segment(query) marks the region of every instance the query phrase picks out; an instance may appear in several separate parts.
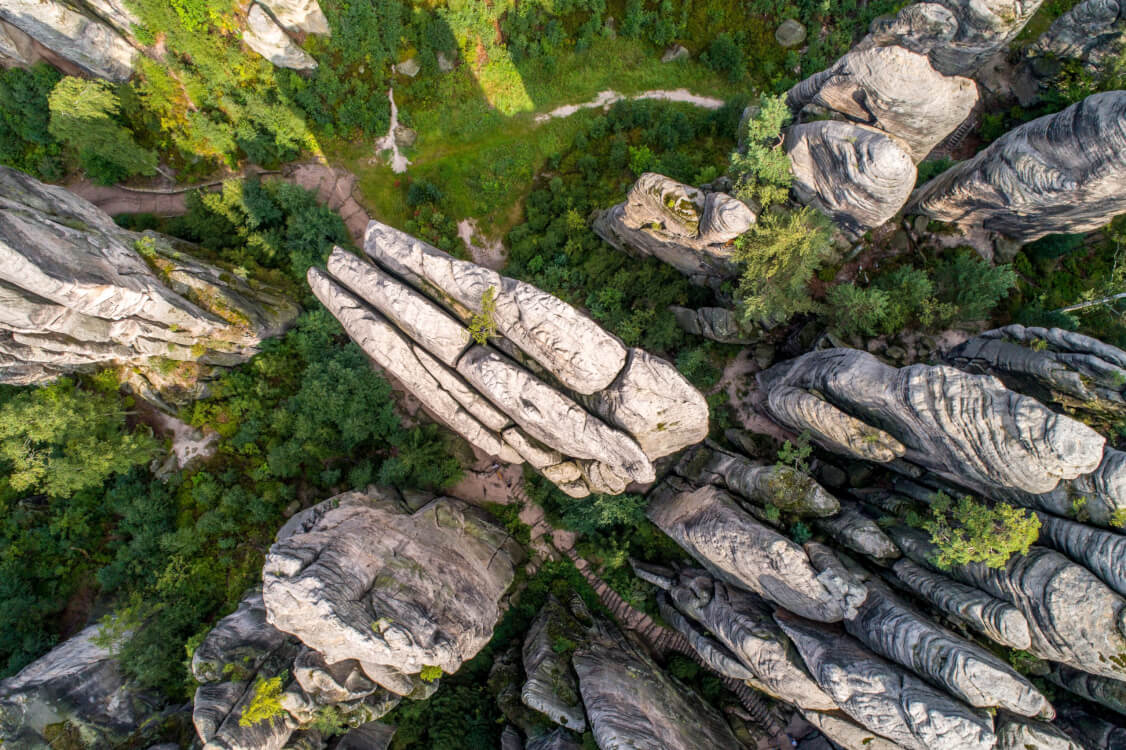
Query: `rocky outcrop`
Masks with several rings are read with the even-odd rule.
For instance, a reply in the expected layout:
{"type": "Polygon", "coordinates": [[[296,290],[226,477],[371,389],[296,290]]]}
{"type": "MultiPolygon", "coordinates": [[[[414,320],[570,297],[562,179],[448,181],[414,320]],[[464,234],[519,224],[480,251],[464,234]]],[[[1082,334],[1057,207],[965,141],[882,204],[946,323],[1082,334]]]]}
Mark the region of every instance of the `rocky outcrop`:
{"type": "Polygon", "coordinates": [[[1037,750],[1084,750],[1076,744],[1064,733],[1050,724],[1006,713],[1000,713],[996,723],[997,742],[994,750],[1027,750],[1031,748],[1037,750]]]}
{"type": "Polygon", "coordinates": [[[732,241],[755,224],[756,210],[728,194],[697,189],[655,173],[643,173],[631,188],[625,202],[616,205],[596,216],[591,226],[603,239],[621,251],[642,256],[653,256],[671,265],[699,285],[716,285],[738,273],[733,257],[732,241]]]}
{"type": "Polygon", "coordinates": [[[924,159],[931,150],[967,118],[979,99],[976,84],[968,78],[943,75],[934,69],[926,56],[897,46],[886,46],[852,51],[841,58],[831,67],[808,78],[789,90],[786,103],[795,114],[808,106],[835,114],[853,122],[878,128],[900,142],[915,163],[924,159]]]}
{"type": "Polygon", "coordinates": [[[994,499],[1047,512],[1064,517],[1080,518],[1084,521],[1121,530],[1126,518],[1126,453],[1108,447],[1103,454],[1102,460],[1093,472],[1073,479],[1061,481],[1057,487],[1046,493],[1033,494],[1016,489],[994,490],[990,494],[994,499]]]}
{"type": "Polygon", "coordinates": [[[527,678],[521,692],[521,699],[526,706],[543,714],[556,723],[578,732],[586,731],[586,722],[576,680],[570,668],[569,657],[565,649],[557,652],[556,643],[577,643],[583,636],[583,627],[558,600],[552,597],[537,616],[525,637],[523,648],[523,663],[527,678]]]}
{"type": "Polygon", "coordinates": [[[309,286],[367,354],[417,398],[428,412],[482,451],[512,464],[526,461],[574,498],[594,492],[619,494],[631,483],[650,483],[656,478],[652,461],[704,439],[708,428],[707,402],[672,365],[639,349],[629,350],[570,305],[527,284],[501,276],[483,267],[456,259],[387,226],[372,222],[367,235],[366,250],[379,266],[336,248],[328,260],[327,271],[309,270],[309,286]],[[498,333],[486,346],[473,343],[465,325],[472,315],[489,318],[498,333]]]}
{"type": "Polygon", "coordinates": [[[1045,677],[1070,692],[1096,704],[1104,706],[1126,718],[1126,682],[1116,679],[1094,675],[1062,665],[1055,665],[1045,677]]]}
{"type": "Polygon", "coordinates": [[[342,736],[335,746],[335,750],[386,750],[390,747],[396,728],[392,726],[378,722],[370,722],[350,730],[342,736]]]}
{"type": "Polygon", "coordinates": [[[345,493],[297,515],[282,530],[265,558],[263,596],[271,625],[295,636],[331,664],[354,659],[369,679],[395,693],[406,696],[419,687],[416,675],[430,665],[452,674],[487,642],[500,613],[499,600],[513,579],[515,560],[519,555],[514,542],[473,508],[456,499],[438,498],[409,514],[394,489],[345,493]]]}
{"type": "Polygon", "coordinates": [[[254,3],[250,7],[246,20],[246,27],[241,38],[247,46],[276,66],[302,71],[313,70],[318,66],[316,60],[306,52],[287,34],[285,29],[260,4],[254,3]]]}
{"type": "Polygon", "coordinates": [[[1090,72],[1099,73],[1104,65],[1123,49],[1126,39],[1126,4],[1119,0],[1084,0],[1057,18],[1047,32],[1040,36],[1029,51],[1035,69],[1039,60],[1045,58],[1045,73],[1052,70],[1054,61],[1077,60],[1090,72]]]}
{"type": "Polygon", "coordinates": [[[73,4],[55,0],[6,0],[0,7],[0,19],[23,32],[36,41],[89,75],[115,81],[126,81],[132,74],[138,52],[121,34],[129,31],[119,27],[132,23],[132,15],[115,0],[100,0],[88,3],[96,10],[103,11],[104,15],[79,9],[73,4]]]}
{"type": "Polygon", "coordinates": [[[808,429],[815,440],[828,449],[855,457],[884,463],[901,458],[963,485],[991,490],[1014,487],[1027,493],[1051,492],[1062,479],[1072,479],[1094,471],[1101,460],[1105,438],[1079,422],[1053,412],[1031,398],[1009,391],[995,377],[969,374],[944,366],[914,365],[898,369],[885,365],[868,353],[846,349],[816,351],[774,366],[758,377],[766,396],[765,409],[772,419],[796,432],[808,429]]]}
{"type": "MultiPolygon", "coordinates": [[[[1116,594],[1089,571],[1055,551],[1033,546],[1027,555],[1013,555],[1002,568],[990,568],[982,563],[955,565],[945,572],[952,577],[1013,605],[1026,617],[1030,633],[1030,652],[1036,656],[1058,662],[1098,675],[1119,679],[1126,677],[1126,667],[1118,656],[1126,651],[1126,600],[1116,594]]],[[[921,565],[930,566],[935,550],[923,533],[893,525],[889,532],[903,552],[921,565]]]]}
{"type": "Polygon", "coordinates": [[[970,159],[956,165],[921,187],[913,197],[908,210],[969,228],[980,227],[1025,244],[1051,233],[1073,234],[1096,229],[1126,210],[1126,91],[1112,91],[1093,95],[1059,113],[1042,117],[1011,130],[970,159]]]}
{"type": "Polygon", "coordinates": [[[803,616],[826,622],[838,621],[853,613],[855,605],[865,597],[863,587],[840,585],[831,572],[818,570],[798,545],[762,524],[741,508],[732,496],[715,487],[706,486],[694,491],[651,493],[647,516],[663,531],[722,579],[744,587],[803,616]]]}
{"type": "Polygon", "coordinates": [[[845,548],[881,562],[889,563],[901,554],[898,548],[880,528],[877,523],[866,515],[855,502],[845,499],[838,499],[839,511],[833,515],[813,519],[813,527],[831,537],[845,548]]]}
{"type": "Polygon", "coordinates": [[[737,312],[730,309],[718,307],[709,307],[694,309],[676,306],[672,306],[668,309],[673,313],[679,327],[688,333],[723,343],[744,345],[754,343],[761,339],[761,333],[744,326],[737,312]]]}
{"type": "Polygon", "coordinates": [[[857,47],[861,49],[877,46],[897,45],[914,52],[927,55],[936,70],[947,75],[973,75],[993,56],[1007,47],[1040,7],[1042,0],[934,0],[907,5],[892,18],[880,18],[873,22],[869,35],[857,47]]]}
{"type": "Polygon", "coordinates": [[[855,722],[840,712],[829,713],[804,709],[800,712],[806,720],[834,743],[847,750],[902,750],[902,746],[884,738],[855,722]]]}
{"type": "Polygon", "coordinates": [[[1053,548],[1085,567],[1121,596],[1126,597],[1126,536],[1066,520],[1044,513],[1036,513],[1041,523],[1040,543],[1053,548]]]}
{"type": "Polygon", "coordinates": [[[330,29],[327,19],[319,4],[318,0],[256,0],[266,8],[283,28],[290,33],[298,33],[302,32],[311,34],[330,35],[330,29]]]}
{"type": "Polygon", "coordinates": [[[784,148],[790,159],[793,176],[792,191],[797,200],[818,210],[832,218],[840,228],[851,235],[858,236],[892,218],[906,202],[916,181],[916,169],[910,155],[888,135],[872,127],[837,121],[819,121],[792,126],[786,132],[784,148]]]}
{"type": "Polygon", "coordinates": [[[48,727],[67,724],[86,747],[116,746],[132,734],[156,709],[158,698],[148,697],[125,677],[111,648],[100,643],[98,625],[91,625],[22,669],[19,673],[0,682],[0,739],[6,747],[48,747],[48,727]]]}
{"type": "Polygon", "coordinates": [[[857,641],[826,626],[780,611],[775,616],[780,626],[793,641],[815,680],[850,717],[884,737],[912,750],[988,750],[995,740],[992,724],[987,714],[976,712],[923,682],[911,674],[863,648],[857,641]]]}
{"type": "Polygon", "coordinates": [[[276,290],[241,278],[228,269],[193,259],[191,246],[152,232],[140,234],[119,229],[107,214],[62,188],[43,184],[15,170],[0,167],[0,382],[15,384],[39,383],[67,373],[124,365],[144,370],[163,360],[192,361],[204,366],[230,366],[249,359],[263,339],[280,334],[296,316],[299,308],[276,290]]]}
{"type": "Polygon", "coordinates": [[[287,643],[287,636],[269,624],[260,588],[256,588],[246,594],[234,612],[219,621],[193,653],[191,663],[192,675],[201,683],[217,682],[228,679],[245,680],[256,672],[267,657],[287,643]]]}

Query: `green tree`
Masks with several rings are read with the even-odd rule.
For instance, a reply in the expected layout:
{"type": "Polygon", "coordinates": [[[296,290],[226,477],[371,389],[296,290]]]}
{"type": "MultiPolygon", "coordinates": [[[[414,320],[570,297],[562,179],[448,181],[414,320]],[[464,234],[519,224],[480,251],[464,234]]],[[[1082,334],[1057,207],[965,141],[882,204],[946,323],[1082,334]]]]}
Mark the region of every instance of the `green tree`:
{"type": "Polygon", "coordinates": [[[471,339],[478,344],[485,345],[491,337],[497,336],[497,329],[495,321],[496,303],[496,288],[491,286],[481,295],[481,313],[473,313],[467,330],[471,339]]]}
{"type": "Polygon", "coordinates": [[[734,258],[743,266],[736,293],[745,323],[760,323],[779,324],[795,314],[812,311],[817,307],[810,294],[808,283],[819,266],[831,252],[831,234],[828,220],[807,206],[793,211],[781,213],[765,212],[751,229],[736,240],[734,258]]]}
{"type": "Polygon", "coordinates": [[[831,288],[826,295],[827,316],[833,331],[839,335],[848,336],[859,335],[872,336],[882,332],[887,323],[888,309],[891,304],[890,296],[884,290],[874,287],[864,288],[851,283],[845,283],[831,288]]]}
{"type": "Polygon", "coordinates": [[[737,81],[745,75],[746,69],[742,47],[732,34],[725,32],[717,35],[711,42],[708,48],[701,56],[701,61],[711,69],[725,76],[731,81],[737,81]]]}
{"type": "Polygon", "coordinates": [[[57,179],[63,177],[63,166],[61,158],[61,147],[49,131],[49,119],[48,96],[62,75],[45,63],[39,63],[28,69],[16,68],[0,71],[0,162],[45,179],[57,179]]]}
{"type": "Polygon", "coordinates": [[[940,568],[979,562],[994,568],[1003,567],[1014,553],[1026,554],[1039,535],[1040,523],[1039,518],[1025,509],[1019,509],[1004,503],[998,503],[992,506],[965,495],[955,501],[944,493],[937,493],[930,501],[930,516],[922,520],[921,525],[930,535],[937,548],[935,563],[940,568]]]}
{"type": "Polygon", "coordinates": [[[741,200],[757,202],[762,208],[785,201],[793,178],[789,158],[782,148],[783,140],[782,129],[791,118],[784,96],[763,96],[760,100],[757,109],[747,120],[745,125],[743,149],[732,154],[729,172],[736,182],[735,193],[741,200]]]}
{"type": "Polygon", "coordinates": [[[76,152],[84,168],[92,179],[103,184],[112,184],[135,174],[153,175],[158,161],[155,152],[139,147],[132,135],[119,121],[120,102],[110,83],[102,80],[88,80],[68,76],[59,81],[49,96],[50,121],[49,133],[76,152]]]}

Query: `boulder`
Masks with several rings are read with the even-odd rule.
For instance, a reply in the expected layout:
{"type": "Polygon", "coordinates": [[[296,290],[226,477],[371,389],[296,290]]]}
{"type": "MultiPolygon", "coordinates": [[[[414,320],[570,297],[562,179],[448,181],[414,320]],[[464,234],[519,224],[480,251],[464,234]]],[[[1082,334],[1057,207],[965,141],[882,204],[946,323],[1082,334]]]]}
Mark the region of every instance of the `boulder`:
{"type": "Polygon", "coordinates": [[[679,327],[689,333],[722,343],[746,345],[754,343],[761,339],[761,334],[744,326],[737,312],[728,308],[710,307],[695,309],[676,306],[672,306],[668,309],[673,313],[679,327]]]}
{"type": "Polygon", "coordinates": [[[1061,479],[1073,479],[1097,469],[1106,439],[1076,420],[1054,413],[1036,401],[1008,390],[995,377],[968,374],[947,366],[914,365],[898,369],[885,365],[869,353],[848,349],[831,349],[812,352],[776,365],[757,377],[766,397],[766,411],[773,420],[796,432],[808,429],[816,441],[830,450],[884,463],[901,458],[963,485],[991,490],[1014,487],[1032,494],[1052,491],[1061,479]]]}
{"type": "Polygon", "coordinates": [[[776,30],[774,36],[779,45],[785,49],[795,48],[801,46],[807,38],[807,31],[804,25],[797,21],[792,19],[787,19],[780,24],[776,30]]]}
{"type": "Polygon", "coordinates": [[[690,57],[690,53],[688,49],[679,44],[675,44],[666,49],[661,58],[661,62],[666,63],[671,62],[690,57]]]}
{"type": "Polygon", "coordinates": [[[298,314],[298,307],[271,286],[247,283],[227,268],[192,259],[189,245],[152,232],[140,234],[121,229],[100,209],[62,188],[43,184],[16,170],[0,166],[0,382],[21,385],[44,382],[64,374],[127,364],[143,373],[165,359],[195,361],[208,368],[236,365],[253,355],[263,339],[281,334],[298,314]]]}
{"type": "Polygon", "coordinates": [[[906,558],[901,558],[891,566],[897,578],[914,593],[954,620],[971,628],[1000,644],[1019,650],[1027,650],[1031,644],[1029,622],[1019,609],[974,587],[960,583],[920,565],[906,558]]]}
{"type": "Polygon", "coordinates": [[[140,726],[158,708],[159,698],[147,695],[125,677],[111,648],[99,643],[99,625],[91,625],[26,666],[15,675],[0,681],[0,739],[6,747],[48,747],[49,726],[65,723],[76,732],[84,747],[110,747],[121,743],[140,726]]]}
{"type": "Polygon", "coordinates": [[[316,60],[299,46],[261,5],[254,3],[247,14],[246,27],[242,37],[247,46],[276,66],[302,71],[314,70],[317,66],[316,60]]]}
{"type": "Polygon", "coordinates": [[[837,703],[845,713],[870,730],[910,750],[990,750],[995,739],[991,719],[985,712],[976,712],[923,682],[910,673],[866,650],[854,639],[838,632],[833,628],[780,610],[774,615],[777,622],[793,641],[815,680],[837,703]]]}
{"type": "Polygon", "coordinates": [[[1052,60],[1077,60],[1091,73],[1099,74],[1113,57],[1121,52],[1126,36],[1126,4],[1120,0],[1084,0],[1057,18],[1047,32],[1039,37],[1028,52],[1032,58],[1048,58],[1052,60]]]}
{"type": "Polygon", "coordinates": [[[916,168],[908,152],[885,133],[870,126],[828,120],[795,125],[786,131],[784,148],[790,159],[793,176],[792,190],[797,200],[830,216],[842,230],[854,236],[862,235],[869,229],[882,225],[894,216],[909,198],[916,181],[916,168]]]}
{"type": "MultiPolygon", "coordinates": [[[[0,19],[20,30],[56,54],[77,66],[88,75],[118,82],[131,78],[138,53],[117,29],[94,14],[77,9],[74,5],[57,0],[6,0],[0,7],[0,19]]],[[[112,0],[100,0],[92,5],[108,5],[112,0]]],[[[113,3],[120,11],[111,18],[128,18],[120,15],[121,7],[113,3]]]]}
{"type": "Polygon", "coordinates": [[[711,637],[674,607],[665,592],[658,592],[657,596],[658,610],[663,620],[683,636],[695,652],[698,660],[711,670],[724,677],[744,682],[758,688],[758,683],[754,674],[728,649],[716,639],[711,637]]]}
{"type": "Polygon", "coordinates": [[[831,537],[838,543],[852,551],[859,553],[879,562],[888,563],[901,555],[898,548],[873,520],[863,513],[857,503],[846,499],[837,499],[841,510],[830,516],[815,518],[812,525],[815,529],[831,537]]]}
{"type": "Polygon", "coordinates": [[[641,175],[629,191],[626,201],[598,214],[592,222],[592,229],[618,250],[640,256],[653,256],[677,269],[695,283],[713,285],[737,275],[739,269],[733,259],[733,240],[748,230],[756,221],[756,211],[728,194],[697,189],[656,173],[647,172],[641,175]]]}
{"type": "MultiPolygon", "coordinates": [[[[1126,666],[1118,656],[1126,652],[1126,600],[1116,594],[1086,569],[1053,550],[1033,546],[1027,555],[1014,555],[1002,568],[990,568],[982,563],[955,565],[945,572],[952,577],[1013,605],[1024,615],[1029,625],[1031,642],[1028,651],[1041,658],[1059,662],[1095,674],[1116,679],[1126,678],[1126,666]]],[[[920,564],[930,566],[934,553],[934,547],[921,532],[894,525],[888,531],[904,553],[920,564]]]]}
{"type": "Polygon", "coordinates": [[[994,750],[1083,750],[1083,748],[1075,743],[1064,733],[1048,723],[1006,713],[1000,712],[996,721],[996,729],[997,741],[994,750]]]}
{"type": "Polygon", "coordinates": [[[574,644],[582,640],[584,628],[557,599],[551,597],[546,605],[542,608],[526,634],[523,646],[523,663],[527,679],[522,688],[521,699],[526,706],[543,714],[556,723],[580,733],[585,731],[587,725],[576,679],[571,670],[568,649],[555,650],[561,638],[574,644]]]}
{"type": "Polygon", "coordinates": [[[256,0],[262,5],[269,10],[280,26],[290,33],[303,33],[326,35],[330,35],[331,31],[326,17],[317,0],[256,0]]]}
{"type": "Polygon", "coordinates": [[[305,647],[294,660],[293,675],[305,694],[316,704],[322,706],[365,699],[381,689],[367,677],[358,661],[350,660],[329,664],[319,652],[305,647]]]}
{"type": "Polygon", "coordinates": [[[1092,95],[1060,112],[1033,120],[1009,131],[973,157],[952,167],[918,189],[907,210],[968,228],[983,228],[1024,244],[1053,233],[1075,234],[1096,229],[1126,210],[1126,91],[1112,91],[1092,95]]]}
{"type": "Polygon", "coordinates": [[[878,18],[873,22],[869,35],[857,46],[861,49],[876,46],[898,45],[914,52],[927,55],[935,69],[946,75],[973,75],[992,57],[1006,48],[1040,7],[1042,0],[932,0],[905,5],[894,17],[878,18]]]}
{"type": "Polygon", "coordinates": [[[476,314],[484,313],[482,299],[491,288],[495,296],[495,309],[491,316],[498,332],[554,375],[565,386],[581,394],[588,395],[609,386],[625,366],[627,353],[621,343],[585,315],[561,300],[527,283],[504,277],[484,267],[454,258],[406,234],[373,220],[369,225],[365,237],[364,251],[381,265],[409,281],[417,281],[425,286],[423,291],[432,292],[476,314]]]}
{"type": "Polygon", "coordinates": [[[416,57],[412,57],[393,66],[395,72],[413,79],[421,71],[421,66],[416,57]]]}
{"type": "MultiPolygon", "coordinates": [[[[844,599],[832,584],[831,578],[815,568],[800,546],[760,523],[740,507],[732,496],[715,487],[706,486],[694,491],[670,492],[655,497],[651,494],[647,515],[658,527],[723,580],[737,584],[791,610],[821,621],[840,621],[849,612],[854,596],[844,599]]],[[[863,599],[862,588],[851,593],[857,598],[863,599]]]]}
{"type": "Polygon", "coordinates": [[[918,163],[969,116],[978,100],[977,86],[972,80],[959,76],[946,76],[935,70],[926,56],[898,46],[886,46],[852,51],[840,58],[833,66],[806,79],[789,90],[786,103],[795,114],[810,105],[839,115],[850,121],[882,130],[903,145],[914,162],[918,163]]]}
{"type": "Polygon", "coordinates": [[[436,666],[451,674],[485,645],[500,614],[500,599],[512,581],[519,552],[512,540],[477,510],[460,501],[442,497],[409,514],[394,490],[372,488],[365,492],[350,492],[330,499],[291,519],[267,554],[263,572],[263,596],[271,625],[296,636],[330,664],[355,659],[369,678],[395,693],[407,694],[412,681],[399,678],[418,674],[426,666],[436,666]]]}

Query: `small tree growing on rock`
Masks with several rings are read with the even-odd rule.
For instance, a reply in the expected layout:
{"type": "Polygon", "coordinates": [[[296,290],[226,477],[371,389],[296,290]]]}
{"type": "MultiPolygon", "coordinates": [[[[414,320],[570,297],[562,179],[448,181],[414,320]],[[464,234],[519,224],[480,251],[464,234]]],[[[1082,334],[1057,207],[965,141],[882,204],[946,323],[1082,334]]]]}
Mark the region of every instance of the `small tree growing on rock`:
{"type": "Polygon", "coordinates": [[[478,344],[483,345],[487,344],[489,338],[497,336],[497,330],[494,318],[496,307],[496,288],[491,286],[482,295],[481,304],[483,312],[473,314],[467,330],[472,340],[478,344]]]}
{"type": "Polygon", "coordinates": [[[921,520],[921,527],[931,534],[931,541],[938,547],[934,562],[939,568],[947,569],[955,565],[981,562],[992,568],[1002,568],[1014,553],[1026,554],[1039,535],[1040,519],[1026,510],[1002,503],[991,506],[970,496],[963,496],[956,501],[941,491],[931,499],[931,516],[921,520]]]}

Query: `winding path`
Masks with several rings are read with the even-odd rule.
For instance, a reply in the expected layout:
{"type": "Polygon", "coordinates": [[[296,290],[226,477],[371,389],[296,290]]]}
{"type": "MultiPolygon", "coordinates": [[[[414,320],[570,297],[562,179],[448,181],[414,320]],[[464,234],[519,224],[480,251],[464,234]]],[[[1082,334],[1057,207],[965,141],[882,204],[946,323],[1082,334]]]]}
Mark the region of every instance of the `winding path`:
{"type": "Polygon", "coordinates": [[[559,118],[567,117],[583,109],[607,108],[617,101],[626,100],[659,100],[686,103],[709,110],[716,110],[723,106],[725,101],[718,98],[694,94],[683,88],[671,90],[649,90],[629,97],[611,89],[603,90],[593,99],[584,103],[560,106],[548,112],[537,115],[534,121],[540,123],[559,118]]]}

